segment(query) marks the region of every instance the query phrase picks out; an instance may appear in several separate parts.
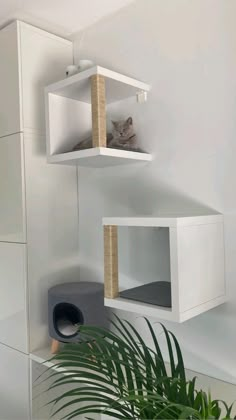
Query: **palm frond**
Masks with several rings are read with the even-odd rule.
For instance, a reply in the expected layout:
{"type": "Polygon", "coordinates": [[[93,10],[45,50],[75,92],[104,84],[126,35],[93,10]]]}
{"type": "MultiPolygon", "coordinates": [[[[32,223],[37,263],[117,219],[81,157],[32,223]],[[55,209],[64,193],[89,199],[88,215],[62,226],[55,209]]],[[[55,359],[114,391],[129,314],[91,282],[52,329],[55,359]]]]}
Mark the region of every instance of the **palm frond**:
{"type": "Polygon", "coordinates": [[[212,400],[210,395],[196,389],[196,377],[189,381],[186,380],[184,363],[180,347],[176,337],[161,324],[167,345],[171,374],[168,376],[161,348],[153,328],[149,320],[145,319],[152,342],[152,348],[148,347],[142,337],[130,322],[122,320],[115,315],[115,321],[111,321],[113,331],[103,328],[84,325],[80,327],[81,342],[76,344],[66,344],[61,352],[51,359],[54,363],[53,369],[46,370],[46,380],[51,379],[48,390],[54,390],[58,395],[47,403],[52,404],[54,408],[53,414],[57,416],[66,408],[68,413],[60,418],[69,420],[81,415],[104,413],[112,418],[123,419],[202,419],[209,418],[220,419],[223,407],[226,413],[226,418],[230,418],[233,406],[217,400],[212,400]],[[62,369],[66,374],[61,374],[62,369]],[[65,387],[69,387],[65,392],[65,387]]]}

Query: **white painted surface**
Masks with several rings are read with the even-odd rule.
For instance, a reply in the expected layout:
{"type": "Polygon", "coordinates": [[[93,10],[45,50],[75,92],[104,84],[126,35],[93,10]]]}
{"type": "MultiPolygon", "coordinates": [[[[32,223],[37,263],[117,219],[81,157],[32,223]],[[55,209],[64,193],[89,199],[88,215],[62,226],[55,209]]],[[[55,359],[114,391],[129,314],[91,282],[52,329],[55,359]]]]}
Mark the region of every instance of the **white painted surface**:
{"type": "Polygon", "coordinates": [[[53,160],[63,161],[69,159],[67,154],[63,156],[64,152],[71,152],[78,142],[90,137],[91,137],[92,127],[91,107],[89,104],[52,94],[48,94],[45,98],[46,106],[46,120],[47,142],[47,155],[53,160]]]}
{"type": "Polygon", "coordinates": [[[169,228],[145,227],[128,227],[118,226],[118,248],[119,280],[120,291],[157,281],[171,281],[170,264],[170,251],[169,228]],[[152,248],[153,252],[145,252],[145,250],[151,248],[152,248]]]}
{"type": "Polygon", "coordinates": [[[76,168],[50,165],[46,164],[46,145],[45,136],[34,135],[27,133],[25,137],[25,162],[26,184],[26,200],[28,235],[27,251],[28,256],[29,301],[30,323],[30,351],[35,350],[49,343],[47,316],[47,293],[49,288],[56,284],[79,280],[78,267],[79,263],[78,246],[78,220],[77,197],[77,183],[76,168]]]}
{"type": "MultiPolygon", "coordinates": [[[[101,225],[103,216],[152,215],[162,211],[199,211],[212,213],[212,209],[224,214],[226,271],[226,280],[229,302],[190,320],[183,324],[165,323],[177,336],[183,349],[186,365],[192,369],[236,383],[235,347],[236,291],[236,198],[235,192],[236,173],[235,160],[236,148],[235,103],[236,81],[236,30],[235,25],[236,3],[232,1],[210,0],[206,1],[190,0],[173,1],[137,0],[134,4],[88,29],[81,43],[79,35],[75,44],[75,61],[85,55],[101,65],[148,82],[153,86],[146,104],[139,105],[132,100],[118,104],[109,112],[109,118],[133,116],[135,129],[142,147],[154,156],[153,162],[144,167],[108,168],[101,171],[81,169],[79,173],[80,210],[80,247],[81,279],[88,280],[92,278],[103,281],[103,241],[101,225]]],[[[135,321],[138,315],[119,312],[121,316],[135,321]]]]}
{"type": "Polygon", "coordinates": [[[22,243],[26,242],[26,227],[25,204],[25,188],[24,165],[24,147],[22,134],[17,134],[1,138],[0,139],[0,198],[0,241],[13,242],[18,242],[22,243]]]}
{"type": "Polygon", "coordinates": [[[0,297],[0,342],[17,350],[27,353],[28,351],[28,314],[27,291],[27,271],[26,246],[22,244],[6,243],[0,243],[0,288],[1,292],[0,297]]]}
{"type": "Polygon", "coordinates": [[[38,26],[50,32],[55,32],[62,36],[67,36],[74,32],[76,32],[90,25],[104,17],[115,12],[134,0],[109,0],[89,1],[84,4],[84,0],[70,0],[70,4],[65,0],[50,0],[50,2],[43,0],[39,3],[35,0],[21,0],[20,2],[17,0],[1,0],[0,21],[1,27],[7,21],[15,19],[20,19],[28,22],[33,25],[38,26]]]}
{"type": "Polygon", "coordinates": [[[1,418],[3,420],[30,420],[29,403],[29,360],[28,356],[23,354],[4,345],[0,344],[0,355],[1,365],[0,386],[1,418]]]}
{"type": "Polygon", "coordinates": [[[0,32],[0,53],[1,57],[0,74],[0,90],[1,94],[0,99],[0,137],[2,137],[14,133],[16,133],[22,130],[22,114],[20,104],[20,74],[18,50],[17,23],[15,22],[0,32]]]}

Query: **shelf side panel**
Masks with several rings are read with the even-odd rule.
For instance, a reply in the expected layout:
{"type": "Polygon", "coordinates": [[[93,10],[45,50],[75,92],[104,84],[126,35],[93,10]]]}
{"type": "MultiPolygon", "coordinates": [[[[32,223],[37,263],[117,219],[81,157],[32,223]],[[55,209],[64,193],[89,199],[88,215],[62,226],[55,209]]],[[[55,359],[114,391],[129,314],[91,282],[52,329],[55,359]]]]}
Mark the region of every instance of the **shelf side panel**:
{"type": "Polygon", "coordinates": [[[217,298],[225,295],[224,262],[224,246],[223,223],[212,223],[210,224],[178,228],[177,236],[178,256],[179,293],[180,311],[181,313],[200,306],[217,298]]]}

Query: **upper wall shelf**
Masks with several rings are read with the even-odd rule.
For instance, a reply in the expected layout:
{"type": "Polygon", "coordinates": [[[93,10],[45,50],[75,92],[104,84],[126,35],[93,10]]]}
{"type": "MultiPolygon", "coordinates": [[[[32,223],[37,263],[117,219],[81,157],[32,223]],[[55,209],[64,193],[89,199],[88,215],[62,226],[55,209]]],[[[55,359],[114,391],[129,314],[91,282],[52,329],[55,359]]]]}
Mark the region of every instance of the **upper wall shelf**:
{"type": "Polygon", "coordinates": [[[145,83],[99,66],[96,66],[92,68],[53,84],[45,88],[46,110],[47,156],[48,162],[51,163],[92,167],[104,167],[152,160],[151,154],[147,153],[125,150],[125,148],[119,149],[107,148],[107,121],[106,114],[107,110],[112,103],[138,95],[140,103],[144,98],[142,93],[150,91],[150,86],[145,83]],[[73,151],[74,148],[80,141],[91,138],[93,147],[85,150],[73,151]]]}
{"type": "Polygon", "coordinates": [[[132,78],[110,70],[99,66],[95,66],[80,73],[74,75],[56,83],[50,85],[45,89],[46,93],[51,93],[60,96],[91,104],[90,78],[94,75],[100,75],[106,77],[106,103],[109,104],[134,96],[140,91],[148,92],[151,87],[147,84],[132,78]]]}

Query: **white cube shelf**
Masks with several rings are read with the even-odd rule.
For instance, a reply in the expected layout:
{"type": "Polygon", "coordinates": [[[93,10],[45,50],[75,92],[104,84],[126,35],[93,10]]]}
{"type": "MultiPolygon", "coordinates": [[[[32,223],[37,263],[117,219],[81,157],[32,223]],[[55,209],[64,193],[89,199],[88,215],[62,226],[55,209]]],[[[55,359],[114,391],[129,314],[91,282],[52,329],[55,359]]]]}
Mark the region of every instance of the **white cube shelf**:
{"type": "MultiPolygon", "coordinates": [[[[156,217],[109,217],[103,219],[105,252],[105,305],[109,307],[137,313],[148,316],[181,323],[191,318],[207,311],[225,302],[226,296],[224,270],[224,242],[223,215],[218,214],[214,215],[160,215],[156,217]],[[123,298],[118,295],[120,291],[115,282],[117,274],[118,257],[117,234],[115,228],[125,227],[168,228],[169,234],[169,250],[171,293],[171,307],[163,307],[123,298]],[[111,230],[105,230],[108,225],[111,230]]],[[[155,248],[150,251],[155,253],[155,248]]]]}
{"type": "Polygon", "coordinates": [[[136,95],[141,92],[148,92],[151,86],[137,80],[99,66],[96,66],[92,68],[53,84],[45,88],[46,112],[47,148],[47,158],[49,163],[95,167],[103,167],[151,160],[151,154],[116,149],[112,149],[104,147],[94,147],[90,149],[78,151],[72,151],[74,146],[80,141],[91,136],[92,130],[91,91],[91,78],[97,74],[105,79],[105,103],[107,107],[113,103],[136,95]]]}

